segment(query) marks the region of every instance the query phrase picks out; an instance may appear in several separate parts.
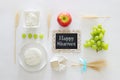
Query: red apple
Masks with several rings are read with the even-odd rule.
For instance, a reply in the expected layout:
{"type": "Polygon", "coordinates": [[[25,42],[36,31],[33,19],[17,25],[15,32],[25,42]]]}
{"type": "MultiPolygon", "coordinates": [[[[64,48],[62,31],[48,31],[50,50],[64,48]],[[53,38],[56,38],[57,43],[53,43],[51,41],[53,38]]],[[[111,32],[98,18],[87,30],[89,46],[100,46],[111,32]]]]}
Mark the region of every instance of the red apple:
{"type": "Polygon", "coordinates": [[[70,14],[66,12],[63,12],[59,14],[57,18],[58,23],[63,27],[67,27],[69,24],[70,26],[70,24],[72,20],[72,18],[70,14]]]}

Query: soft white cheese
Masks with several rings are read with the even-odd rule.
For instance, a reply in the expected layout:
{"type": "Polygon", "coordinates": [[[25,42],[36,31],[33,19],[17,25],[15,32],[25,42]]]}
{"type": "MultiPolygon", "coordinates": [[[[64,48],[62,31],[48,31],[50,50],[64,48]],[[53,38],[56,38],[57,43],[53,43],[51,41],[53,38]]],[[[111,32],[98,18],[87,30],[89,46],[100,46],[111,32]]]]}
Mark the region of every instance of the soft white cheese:
{"type": "Polygon", "coordinates": [[[40,64],[41,60],[41,55],[42,55],[40,50],[37,48],[30,48],[26,50],[24,54],[24,61],[27,65],[31,66],[35,66],[40,64]]]}
{"type": "Polygon", "coordinates": [[[34,28],[39,26],[39,13],[37,12],[26,12],[25,15],[25,23],[27,28],[34,28]]]}

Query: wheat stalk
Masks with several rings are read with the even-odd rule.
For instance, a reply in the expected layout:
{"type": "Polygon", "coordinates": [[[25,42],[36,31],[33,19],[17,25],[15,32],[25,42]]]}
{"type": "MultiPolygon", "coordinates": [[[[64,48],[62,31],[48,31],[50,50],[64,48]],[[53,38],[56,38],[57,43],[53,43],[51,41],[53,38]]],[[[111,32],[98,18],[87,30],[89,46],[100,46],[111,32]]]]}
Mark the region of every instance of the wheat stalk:
{"type": "Polygon", "coordinates": [[[19,13],[17,12],[15,16],[15,20],[14,33],[14,62],[16,65],[16,34],[17,28],[19,24],[19,13]]]}
{"type": "Polygon", "coordinates": [[[48,28],[48,39],[49,37],[50,28],[51,16],[53,15],[49,14],[48,15],[48,22],[47,20],[48,28]]]}
{"type": "MultiPolygon", "coordinates": [[[[97,60],[99,61],[95,61],[93,62],[87,63],[87,67],[91,68],[97,71],[99,71],[104,67],[106,66],[106,61],[104,60],[97,60]]],[[[78,66],[83,66],[83,64],[74,64],[72,65],[73,67],[78,66]]]]}
{"type": "Polygon", "coordinates": [[[82,18],[88,19],[92,19],[103,18],[111,18],[108,16],[82,16],[82,18]]]}

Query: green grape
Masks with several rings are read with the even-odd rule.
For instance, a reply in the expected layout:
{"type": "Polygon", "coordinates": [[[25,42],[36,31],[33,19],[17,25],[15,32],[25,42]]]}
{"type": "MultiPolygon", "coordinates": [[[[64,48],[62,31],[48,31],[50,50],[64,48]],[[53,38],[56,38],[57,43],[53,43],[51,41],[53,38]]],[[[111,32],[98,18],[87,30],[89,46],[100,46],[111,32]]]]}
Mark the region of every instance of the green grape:
{"type": "Polygon", "coordinates": [[[104,36],[101,32],[99,35],[99,39],[103,39],[103,35],[104,36]]]}
{"type": "Polygon", "coordinates": [[[85,48],[89,47],[87,43],[85,43],[84,46],[85,48]]]}
{"type": "Polygon", "coordinates": [[[86,43],[88,44],[89,47],[92,45],[90,41],[86,43]]]}
{"type": "Polygon", "coordinates": [[[91,39],[94,40],[94,45],[96,42],[95,38],[91,39]]]}
{"type": "Polygon", "coordinates": [[[103,48],[104,50],[108,50],[108,44],[104,43],[103,48]]]}
{"type": "Polygon", "coordinates": [[[101,31],[104,35],[106,31],[103,29],[101,31]]]}
{"type": "Polygon", "coordinates": [[[95,36],[95,40],[96,42],[99,38],[99,36],[95,36]]]}
{"type": "Polygon", "coordinates": [[[89,33],[92,34],[90,35],[94,37],[94,32],[89,33]]]}
{"type": "Polygon", "coordinates": [[[101,41],[97,41],[97,46],[101,46],[102,44],[102,42],[101,41]]]}
{"type": "Polygon", "coordinates": [[[91,44],[95,44],[95,42],[92,38],[92,40],[90,40],[91,44]]]}
{"type": "Polygon", "coordinates": [[[41,33],[39,36],[40,39],[43,39],[44,37],[43,33],[42,35],[41,33]]]}
{"type": "Polygon", "coordinates": [[[94,30],[93,31],[94,35],[96,35],[98,33],[96,29],[94,30]]]}
{"type": "Polygon", "coordinates": [[[91,29],[96,30],[97,28],[97,26],[93,26],[93,28],[91,29]]]}
{"type": "Polygon", "coordinates": [[[91,37],[90,40],[94,40],[94,37],[91,37]]]}
{"type": "Polygon", "coordinates": [[[97,49],[97,51],[103,50],[102,49],[102,47],[100,45],[97,49]]]}
{"type": "Polygon", "coordinates": [[[102,29],[102,24],[98,24],[98,28],[102,29]]]}
{"type": "Polygon", "coordinates": [[[92,49],[96,50],[97,48],[97,46],[95,45],[90,46],[92,47],[92,49]]]}
{"type": "Polygon", "coordinates": [[[102,41],[102,47],[106,44],[104,43],[106,42],[102,41]]]}
{"type": "Polygon", "coordinates": [[[35,34],[33,35],[34,39],[37,39],[39,37],[37,36],[39,35],[35,34]]]}
{"type": "Polygon", "coordinates": [[[24,32],[22,35],[23,40],[24,39],[26,38],[26,34],[24,32]]]}
{"type": "Polygon", "coordinates": [[[100,33],[101,31],[101,29],[97,28],[97,33],[100,33]]]}
{"type": "Polygon", "coordinates": [[[32,34],[30,32],[28,35],[29,40],[30,39],[32,38],[32,34]]]}

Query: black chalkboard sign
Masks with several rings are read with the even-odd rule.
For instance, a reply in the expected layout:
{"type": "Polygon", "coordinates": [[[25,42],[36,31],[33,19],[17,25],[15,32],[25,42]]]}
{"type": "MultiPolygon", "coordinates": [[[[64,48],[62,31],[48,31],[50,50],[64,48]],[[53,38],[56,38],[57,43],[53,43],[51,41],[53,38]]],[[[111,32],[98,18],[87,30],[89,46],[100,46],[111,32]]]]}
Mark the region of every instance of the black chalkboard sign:
{"type": "Polygon", "coordinates": [[[55,48],[58,49],[78,49],[78,39],[77,41],[78,37],[77,39],[78,35],[77,33],[56,33],[55,39],[56,37],[55,44],[55,48]]]}

